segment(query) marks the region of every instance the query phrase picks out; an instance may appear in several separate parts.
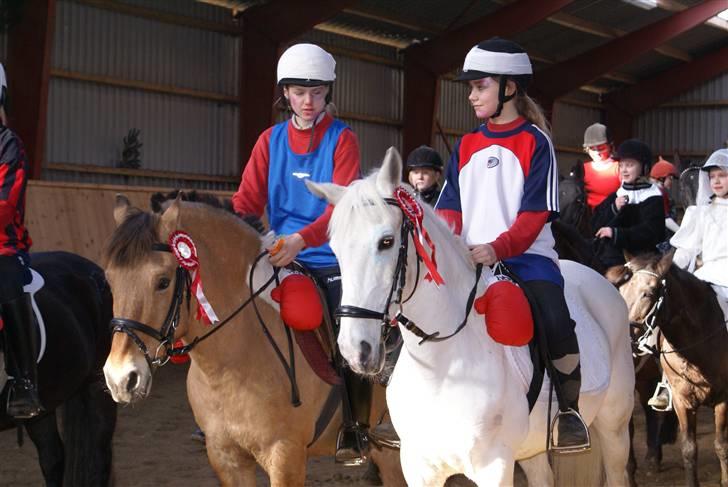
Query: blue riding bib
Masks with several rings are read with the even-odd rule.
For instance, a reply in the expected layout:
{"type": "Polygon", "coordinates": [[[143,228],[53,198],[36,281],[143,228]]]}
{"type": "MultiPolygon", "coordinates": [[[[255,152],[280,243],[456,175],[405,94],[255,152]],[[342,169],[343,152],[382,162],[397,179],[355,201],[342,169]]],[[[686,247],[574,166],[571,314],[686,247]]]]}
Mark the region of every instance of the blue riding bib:
{"type": "MultiPolygon", "coordinates": [[[[289,235],[297,232],[313,222],[323,214],[328,204],[326,200],[318,197],[309,192],[304,183],[306,179],[316,182],[331,183],[333,178],[334,154],[341,133],[349,127],[337,119],[332,121],[316,150],[305,154],[296,154],[291,150],[288,139],[288,121],[280,123],[274,126],[271,134],[269,150],[270,158],[268,181],[268,200],[267,211],[271,228],[279,235],[289,235]]],[[[329,267],[338,265],[336,258],[328,243],[318,247],[306,248],[297,256],[298,260],[308,267],[314,268],[329,267]]]]}

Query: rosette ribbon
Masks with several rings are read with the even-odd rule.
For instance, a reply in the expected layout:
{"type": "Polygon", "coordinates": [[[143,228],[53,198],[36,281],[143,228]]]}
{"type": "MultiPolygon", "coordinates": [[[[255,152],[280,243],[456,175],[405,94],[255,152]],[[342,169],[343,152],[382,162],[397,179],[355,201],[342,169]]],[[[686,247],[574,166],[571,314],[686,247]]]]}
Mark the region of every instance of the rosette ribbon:
{"type": "Polygon", "coordinates": [[[419,202],[404,188],[400,186],[394,190],[394,197],[406,218],[408,218],[413,225],[413,239],[416,250],[421,259],[428,270],[428,274],[424,278],[434,281],[437,286],[444,284],[444,280],[437,270],[436,257],[436,248],[429,235],[423,225],[424,212],[419,202]],[[430,252],[425,249],[425,245],[429,248],[430,252]]]}
{"type": "Polygon", "coordinates": [[[219,321],[219,320],[211,305],[204,294],[200,270],[200,265],[195,245],[188,233],[181,231],[174,231],[169,238],[169,245],[173,252],[180,266],[189,271],[191,276],[191,291],[195,296],[198,304],[196,319],[203,319],[208,324],[213,324],[219,321]]]}

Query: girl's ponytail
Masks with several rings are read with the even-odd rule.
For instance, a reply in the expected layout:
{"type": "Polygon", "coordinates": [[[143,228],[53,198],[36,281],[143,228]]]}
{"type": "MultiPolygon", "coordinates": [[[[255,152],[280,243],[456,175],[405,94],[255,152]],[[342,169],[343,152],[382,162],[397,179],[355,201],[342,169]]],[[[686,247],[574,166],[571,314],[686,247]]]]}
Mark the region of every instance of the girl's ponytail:
{"type": "Polygon", "coordinates": [[[518,93],[515,98],[516,107],[518,114],[522,116],[530,122],[537,126],[548,135],[551,136],[551,128],[542,108],[537,102],[525,93],[518,93]]]}

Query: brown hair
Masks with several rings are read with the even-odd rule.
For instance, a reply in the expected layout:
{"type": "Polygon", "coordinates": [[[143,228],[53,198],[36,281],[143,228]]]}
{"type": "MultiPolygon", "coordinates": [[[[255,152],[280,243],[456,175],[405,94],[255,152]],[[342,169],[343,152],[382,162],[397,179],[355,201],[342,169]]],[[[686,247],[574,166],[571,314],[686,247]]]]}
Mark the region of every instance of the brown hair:
{"type": "Polygon", "coordinates": [[[543,109],[537,102],[524,92],[518,92],[514,99],[516,106],[517,112],[526,119],[538,127],[550,137],[551,135],[551,128],[543,109]]]}

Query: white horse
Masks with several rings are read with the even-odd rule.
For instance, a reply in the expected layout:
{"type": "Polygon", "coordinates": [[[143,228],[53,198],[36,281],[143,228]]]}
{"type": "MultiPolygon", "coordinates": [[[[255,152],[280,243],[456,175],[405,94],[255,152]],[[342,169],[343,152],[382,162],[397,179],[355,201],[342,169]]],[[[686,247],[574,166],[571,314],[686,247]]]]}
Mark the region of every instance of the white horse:
{"type": "MultiPolygon", "coordinates": [[[[493,341],[487,333],[482,316],[470,311],[466,326],[449,340],[420,342],[421,338],[402,328],[404,346],[386,392],[393,423],[401,438],[401,462],[408,486],[442,486],[448,477],[461,472],[480,486],[513,485],[514,460],[522,464],[531,485],[553,485],[554,479],[546,454],[548,379],[530,416],[525,392],[533,370],[526,347],[507,347],[493,341]]],[[[617,290],[599,274],[575,262],[563,261],[560,265],[566,281],[567,303],[577,325],[582,362],[582,391],[579,410],[600,442],[608,486],[628,485],[627,462],[629,447],[628,423],[633,409],[634,372],[629,341],[627,309],[617,290]]],[[[390,147],[380,171],[345,188],[337,185],[308,183],[309,189],[336,205],[330,225],[330,243],[340,263],[343,290],[342,305],[392,316],[395,309],[394,299],[388,301],[398,259],[404,213],[390,201],[396,187],[400,184],[402,163],[398,152],[390,147]]],[[[413,272],[417,264],[411,233],[401,312],[426,332],[444,337],[456,331],[466,312],[466,302],[475,282],[475,268],[465,245],[428,206],[424,205],[424,226],[436,247],[436,264],[446,284],[438,287],[421,272],[413,272]]],[[[362,375],[379,374],[384,362],[383,333],[375,313],[365,316],[342,316],[338,345],[351,368],[362,375]]],[[[481,278],[476,295],[482,295],[485,285],[481,278]]]]}

